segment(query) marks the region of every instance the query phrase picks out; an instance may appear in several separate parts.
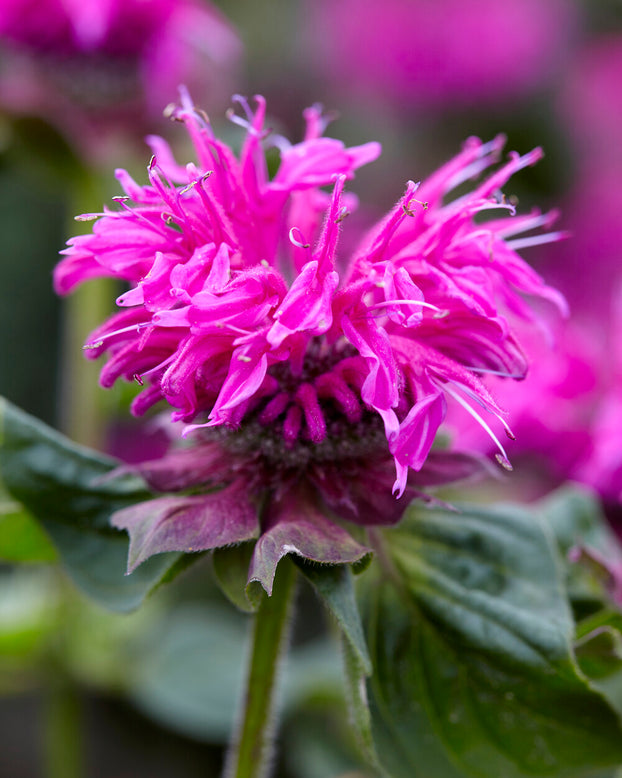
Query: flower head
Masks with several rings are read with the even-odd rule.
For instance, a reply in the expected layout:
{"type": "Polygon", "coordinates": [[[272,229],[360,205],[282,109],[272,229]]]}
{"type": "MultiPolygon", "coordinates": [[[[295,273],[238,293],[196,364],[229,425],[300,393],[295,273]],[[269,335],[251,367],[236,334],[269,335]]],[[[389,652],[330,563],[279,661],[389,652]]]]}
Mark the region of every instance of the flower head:
{"type": "Polygon", "coordinates": [[[433,0],[309,0],[305,5],[309,58],[315,68],[325,75],[331,86],[349,98],[353,93],[368,101],[370,93],[401,111],[495,103],[514,99],[542,88],[568,56],[577,18],[575,3],[570,0],[523,0],[519,3],[501,3],[494,0],[433,0]]]}
{"type": "MultiPolygon", "coordinates": [[[[502,422],[502,413],[480,378],[488,371],[521,378],[528,366],[510,325],[514,317],[534,318],[523,295],[543,297],[563,308],[565,302],[515,253],[518,247],[559,237],[555,234],[518,239],[514,235],[546,225],[550,219],[535,212],[519,218],[498,191],[513,173],[541,158],[540,150],[511,158],[464,196],[445,202],[453,188],[484,173],[498,160],[504,138],[485,143],[470,138],[461,153],[421,184],[410,183],[392,211],[369,232],[349,261],[338,260],[340,229],[355,200],[343,190],[357,168],[377,157],[381,148],[374,142],[351,148],[321,134],[326,126],[318,107],[307,109],[305,140],[295,145],[272,137],[281,161],[272,179],[265,163],[265,103],[258,97],[255,112],[239,97],[245,117],[231,117],[246,130],[240,157],[215,137],[208,121],[185,96],[173,116],[184,123],[196,149],[197,163],[179,166],[164,141],[153,137],[148,186],[140,186],[123,171],[116,173],[125,191],[117,210],[80,217],[97,219],[92,234],[71,239],[55,275],[56,290],[64,294],[86,279],[108,275],[128,282],[130,288],[116,300],[121,309],[88,339],[86,356],[109,355],[100,377],[105,387],[122,377],[144,385],[132,408],[139,415],[163,399],[173,408],[172,419],[184,422],[197,448],[140,471],[161,491],[227,483],[226,489],[197,499],[208,501],[229,499],[237,514],[246,503],[239,494],[270,491],[261,545],[269,532],[287,537],[297,513],[293,506],[305,505],[307,523],[324,527],[323,536],[344,531],[326,520],[327,513],[364,524],[397,522],[407,503],[425,485],[446,482],[474,470],[467,457],[430,452],[449,402],[457,403],[494,434],[473,406],[480,406],[502,422]],[[503,215],[483,223],[474,220],[492,209],[503,215]]],[[[279,543],[320,561],[334,561],[339,542],[304,551],[314,533],[298,528],[299,540],[279,543]]],[[[116,521],[145,540],[148,515],[138,506],[116,521]]],[[[156,533],[134,556],[180,546],[180,539],[166,530],[167,543],[156,533]]],[[[162,527],[183,510],[195,516],[196,496],[163,506],[162,527]]],[[[258,531],[249,511],[235,526],[244,535],[258,531]]],[[[498,442],[500,461],[509,467],[503,447],[498,442]]]]}
{"type": "Polygon", "coordinates": [[[163,101],[175,99],[178,82],[185,82],[198,91],[203,88],[213,102],[226,94],[219,85],[240,58],[241,44],[231,26],[215,7],[199,0],[14,0],[0,5],[0,37],[4,66],[0,74],[0,104],[16,113],[35,113],[53,121],[91,154],[99,153],[113,128],[128,136],[143,136],[145,114],[152,121],[161,114],[163,101]]]}

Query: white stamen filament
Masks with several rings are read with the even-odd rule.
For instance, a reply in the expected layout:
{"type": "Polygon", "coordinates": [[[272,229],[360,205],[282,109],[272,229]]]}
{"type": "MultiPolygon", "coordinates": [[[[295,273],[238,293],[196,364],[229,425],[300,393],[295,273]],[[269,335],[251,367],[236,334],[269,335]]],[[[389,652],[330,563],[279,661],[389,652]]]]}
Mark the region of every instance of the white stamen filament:
{"type": "Polygon", "coordinates": [[[555,219],[558,214],[554,210],[543,214],[538,214],[526,219],[518,219],[515,224],[510,223],[502,229],[498,229],[494,232],[500,237],[506,238],[519,233],[525,232],[545,226],[550,225],[555,219]]]}
{"type": "Polygon", "coordinates": [[[300,230],[296,227],[292,227],[289,232],[289,239],[292,244],[300,248],[305,249],[309,249],[311,244],[303,242],[304,238],[300,230]],[[300,236],[300,240],[295,237],[295,233],[300,236]]]}
{"type": "MultiPolygon", "coordinates": [[[[513,470],[506,452],[502,445],[490,427],[480,415],[460,396],[445,384],[442,389],[448,394],[471,415],[490,437],[498,448],[501,453],[496,455],[497,460],[506,470],[513,470]]],[[[501,418],[500,421],[505,424],[501,418]]]]}
{"type": "Polygon", "coordinates": [[[497,161],[498,154],[501,150],[506,141],[505,135],[498,135],[493,139],[481,145],[478,151],[478,157],[475,161],[464,167],[460,170],[447,182],[445,191],[449,192],[465,181],[474,178],[482,171],[489,167],[497,161]]]}
{"type": "Polygon", "coordinates": [[[106,334],[102,336],[96,341],[92,343],[88,343],[83,346],[84,350],[99,348],[103,345],[105,341],[116,336],[124,334],[128,332],[135,332],[140,333],[140,330],[151,325],[150,321],[129,326],[106,334]]]}
{"type": "Polygon", "coordinates": [[[223,322],[222,327],[230,331],[246,337],[255,334],[249,330],[245,330],[227,322],[223,322]]]}
{"type": "Polygon", "coordinates": [[[516,374],[479,367],[464,365],[469,371],[482,374],[494,375],[499,376],[505,378],[509,378],[517,380],[521,380],[525,376],[521,373],[516,374]]]}
{"type": "Polygon", "coordinates": [[[558,231],[514,240],[506,241],[507,246],[515,250],[537,245],[553,242],[569,237],[570,233],[563,231],[558,231]]]}
{"type": "Polygon", "coordinates": [[[394,305],[416,305],[428,308],[440,313],[443,310],[432,304],[418,300],[397,299],[395,300],[386,300],[369,306],[369,310],[377,309],[394,305]]]}

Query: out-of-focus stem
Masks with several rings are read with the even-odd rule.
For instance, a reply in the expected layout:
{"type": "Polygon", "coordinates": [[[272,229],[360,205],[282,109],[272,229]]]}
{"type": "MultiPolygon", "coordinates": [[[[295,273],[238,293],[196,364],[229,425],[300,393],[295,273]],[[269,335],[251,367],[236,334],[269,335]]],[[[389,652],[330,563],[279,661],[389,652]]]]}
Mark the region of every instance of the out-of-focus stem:
{"type": "Polygon", "coordinates": [[[68,679],[57,678],[50,682],[44,702],[43,771],[44,778],[82,778],[84,774],[83,733],[80,701],[75,688],[68,679]]]}
{"type": "Polygon", "coordinates": [[[86,338],[91,331],[105,320],[111,311],[111,302],[114,298],[114,288],[109,279],[96,279],[75,290],[65,301],[63,319],[63,350],[60,393],[60,427],[67,435],[77,442],[97,448],[103,445],[106,423],[104,405],[99,395],[98,376],[101,365],[85,358],[83,347],[86,338]]]}
{"type": "MultiPolygon", "coordinates": [[[[107,318],[114,308],[115,288],[114,282],[109,279],[94,279],[81,286],[65,299],[63,317],[63,332],[59,414],[59,425],[64,432],[75,441],[97,448],[102,447],[105,437],[106,417],[105,408],[98,385],[98,376],[100,365],[85,358],[83,347],[87,335],[107,318]]],[[[80,232],[79,223],[73,220],[73,216],[85,212],[100,211],[107,194],[95,175],[85,173],[75,184],[74,199],[70,206],[72,213],[67,232],[70,237],[80,232]]],[[[86,229],[91,229],[93,224],[88,224],[86,229]]]]}

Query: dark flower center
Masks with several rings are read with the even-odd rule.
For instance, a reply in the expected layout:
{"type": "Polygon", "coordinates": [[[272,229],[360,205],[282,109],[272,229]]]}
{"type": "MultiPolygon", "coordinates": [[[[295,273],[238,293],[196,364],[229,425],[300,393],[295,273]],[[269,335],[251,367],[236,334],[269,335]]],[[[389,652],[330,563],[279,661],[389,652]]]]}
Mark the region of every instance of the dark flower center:
{"type": "Polygon", "coordinates": [[[374,412],[366,412],[358,423],[352,424],[342,417],[336,417],[327,424],[327,436],[319,443],[314,443],[308,440],[298,439],[293,446],[284,439],[280,425],[268,427],[256,421],[244,422],[237,431],[218,426],[210,430],[210,438],[217,441],[231,454],[245,458],[259,460],[271,470],[285,471],[304,470],[314,464],[335,464],[342,462],[368,458],[387,451],[387,442],[381,419],[374,412]]]}
{"type": "Polygon", "coordinates": [[[269,394],[245,415],[239,429],[214,428],[210,432],[231,454],[263,463],[271,471],[288,472],[305,469],[315,464],[331,464],[362,459],[387,451],[387,441],[382,421],[378,414],[365,408],[361,400],[357,377],[357,361],[361,359],[351,344],[343,343],[330,348],[319,338],[309,344],[303,364],[297,369],[290,361],[271,366],[268,372],[269,394]]]}

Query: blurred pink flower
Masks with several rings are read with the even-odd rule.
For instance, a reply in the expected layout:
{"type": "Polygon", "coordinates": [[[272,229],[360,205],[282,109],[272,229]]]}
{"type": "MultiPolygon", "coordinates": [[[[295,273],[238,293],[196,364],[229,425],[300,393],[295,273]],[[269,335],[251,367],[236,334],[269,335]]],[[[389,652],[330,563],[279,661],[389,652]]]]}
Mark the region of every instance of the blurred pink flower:
{"type": "MultiPolygon", "coordinates": [[[[622,132],[622,107],[619,84],[622,77],[622,35],[608,35],[593,40],[578,53],[568,71],[559,107],[561,117],[574,145],[573,158],[576,168],[575,182],[565,208],[566,221],[573,233],[572,240],[549,248],[542,259],[547,261],[548,271],[570,300],[575,325],[589,341],[592,353],[590,371],[595,376],[598,389],[589,399],[589,414],[585,430],[590,439],[582,457],[566,475],[590,485],[599,492],[618,533],[622,525],[617,517],[622,505],[622,306],[622,222],[619,217],[622,203],[619,193],[622,162],[619,139],[622,132]]],[[[565,445],[565,438],[560,437],[560,449],[565,445]]],[[[542,386],[542,396],[546,395],[546,388],[542,386]]]]}
{"type": "Polygon", "coordinates": [[[541,90],[564,61],[576,24],[576,8],[573,0],[522,0],[513,4],[488,0],[473,0],[467,3],[462,0],[309,0],[306,5],[310,57],[315,67],[344,95],[355,91],[360,99],[389,99],[403,110],[440,105],[465,105],[512,99],[526,92],[541,90]]]}
{"type": "MultiPolygon", "coordinates": [[[[559,324],[555,329],[553,346],[542,333],[520,334],[530,363],[530,369],[524,381],[519,384],[491,377],[487,387],[500,406],[509,413],[516,438],[509,451],[514,462],[520,464],[520,473],[547,491],[567,480],[578,481],[596,490],[608,509],[622,504],[622,344],[619,336],[622,326],[622,294],[614,296],[618,312],[611,319],[606,304],[599,317],[579,316],[569,324],[559,324]]],[[[490,438],[465,423],[456,413],[449,415],[448,426],[455,451],[478,451],[485,454],[492,450],[490,438]]]]}
{"type": "Polygon", "coordinates": [[[584,158],[585,170],[579,174],[564,206],[564,221],[572,233],[572,239],[548,248],[541,258],[551,276],[564,291],[575,317],[587,319],[598,324],[602,338],[608,329],[612,310],[612,292],[622,278],[621,252],[622,240],[622,222],[620,215],[622,200],[617,194],[622,173],[622,166],[610,165],[591,164],[584,158]]]}
{"type": "Polygon", "coordinates": [[[114,145],[113,129],[131,137],[142,137],[145,127],[153,124],[153,118],[162,115],[162,106],[176,98],[179,83],[186,83],[198,93],[214,102],[225,100],[230,92],[231,72],[241,56],[241,44],[231,25],[215,7],[202,0],[14,0],[0,4],[0,105],[11,112],[41,116],[54,123],[89,154],[103,155],[99,148],[114,145]]]}
{"type": "Polygon", "coordinates": [[[588,455],[577,469],[575,475],[579,479],[593,486],[602,496],[606,504],[615,504],[622,505],[622,337],[622,273],[614,285],[614,291],[612,295],[612,312],[608,319],[605,311],[600,321],[601,326],[608,328],[601,339],[604,347],[604,357],[600,365],[604,389],[595,410],[595,417],[590,431],[593,443],[588,455]]]}
{"type": "Polygon", "coordinates": [[[622,173],[622,101],[619,96],[622,79],[622,34],[596,39],[578,53],[567,75],[559,106],[560,116],[573,144],[573,160],[575,167],[575,180],[567,203],[564,208],[566,222],[572,230],[573,240],[563,245],[551,247],[545,258],[552,274],[568,295],[574,313],[599,323],[602,333],[609,329],[612,293],[622,281],[621,249],[622,235],[620,180],[622,173]]]}
{"type": "Polygon", "coordinates": [[[522,378],[528,364],[512,331],[512,321],[537,319],[525,296],[544,298],[563,310],[566,303],[515,252],[522,246],[558,239],[558,233],[515,237],[548,225],[551,217],[535,212],[519,217],[498,191],[512,175],[541,158],[539,148],[525,155],[510,154],[508,161],[456,200],[449,196],[455,188],[489,170],[499,159],[505,139],[467,140],[461,152],[420,184],[410,182],[394,208],[366,235],[349,261],[337,261],[340,227],[356,200],[342,190],[357,168],[379,156],[376,142],[350,148],[322,134],[326,124],[317,106],[306,110],[306,138],[295,146],[279,136],[271,139],[281,158],[275,174],[268,177],[262,141],[266,140],[264,100],[258,97],[255,112],[239,97],[245,116],[230,116],[247,131],[239,158],[215,136],[206,117],[184,96],[173,117],[186,123],[199,163],[179,166],[165,141],[152,136],[148,186],[138,185],[124,170],[116,173],[127,195],[117,199],[122,209],[80,217],[96,220],[92,234],[72,238],[55,273],[56,289],[64,294],[91,277],[110,276],[127,281],[131,287],[116,300],[122,309],[88,338],[87,356],[109,355],[100,377],[104,387],[123,377],[145,386],[132,405],[138,415],[162,399],[174,408],[173,419],[191,424],[195,447],[140,471],[158,471],[151,484],[164,490],[206,484],[227,484],[221,492],[189,498],[162,498],[157,520],[138,505],[114,520],[131,531],[133,564],[158,550],[195,548],[230,543],[257,532],[251,494],[268,489],[267,523],[257,549],[289,547],[315,560],[319,551],[301,551],[303,541],[318,543],[333,563],[336,546],[317,539],[339,531],[324,517],[332,512],[361,524],[394,523],[421,486],[445,483],[475,470],[468,457],[430,452],[450,401],[486,428],[498,447],[498,461],[510,467],[502,445],[474,406],[480,406],[508,428],[479,375],[493,373],[522,378]],[[229,527],[201,529],[200,511],[224,510],[224,499],[241,515],[229,527]],[[319,536],[295,524],[301,507],[319,536]],[[187,511],[187,533],[170,520],[187,511]],[[496,218],[480,221],[491,210],[496,218]]]}
{"type": "Polygon", "coordinates": [[[581,174],[587,177],[594,165],[605,170],[613,167],[622,168],[622,151],[620,147],[620,135],[622,131],[622,101],[620,97],[620,85],[622,81],[622,34],[617,34],[593,39],[576,53],[564,79],[564,88],[561,93],[560,110],[564,125],[576,145],[577,157],[581,174]]]}

